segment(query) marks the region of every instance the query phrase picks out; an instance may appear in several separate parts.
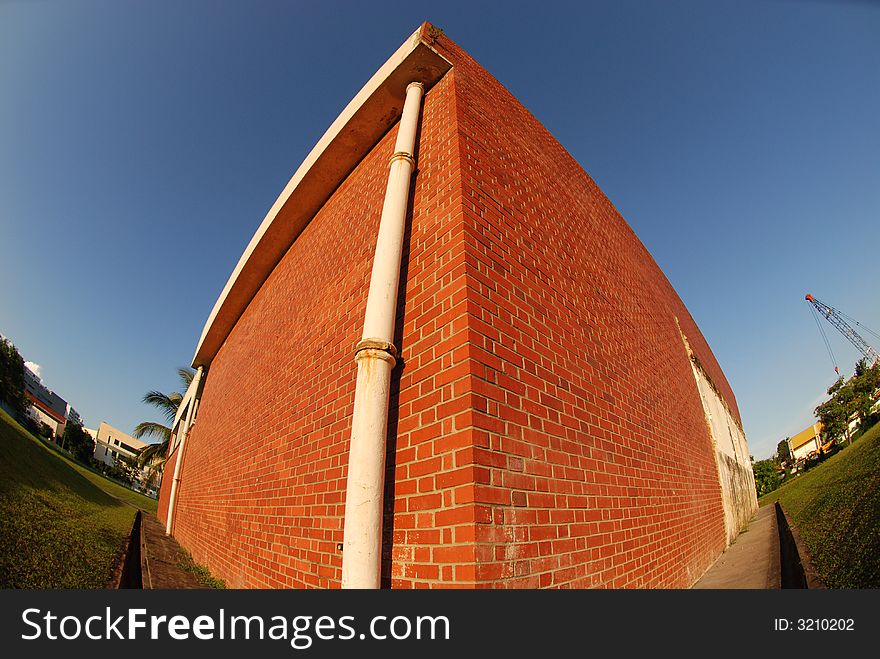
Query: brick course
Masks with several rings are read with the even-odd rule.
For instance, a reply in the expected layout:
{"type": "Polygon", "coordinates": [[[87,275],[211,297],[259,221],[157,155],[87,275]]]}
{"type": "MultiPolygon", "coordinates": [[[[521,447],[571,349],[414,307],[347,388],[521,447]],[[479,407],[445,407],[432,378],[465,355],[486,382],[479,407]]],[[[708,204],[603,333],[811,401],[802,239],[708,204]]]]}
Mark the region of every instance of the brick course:
{"type": "MultiPolygon", "coordinates": [[[[460,48],[443,36],[432,45],[455,66],[425,97],[401,281],[396,337],[402,363],[394,370],[389,429],[383,581],[390,587],[687,587],[725,547],[724,516],[712,442],[676,319],[703,367],[736,416],[735,398],[708,346],[667,279],[609,200],[549,132],[460,48]]],[[[339,587],[347,452],[356,372],[352,351],[360,337],[373,249],[396,127],[392,129],[344,181],[273,271],[226,340],[209,369],[198,417],[188,440],[175,521],[175,536],[196,558],[233,587],[339,587]]],[[[164,518],[171,478],[164,479],[159,516],[164,518]]]]}

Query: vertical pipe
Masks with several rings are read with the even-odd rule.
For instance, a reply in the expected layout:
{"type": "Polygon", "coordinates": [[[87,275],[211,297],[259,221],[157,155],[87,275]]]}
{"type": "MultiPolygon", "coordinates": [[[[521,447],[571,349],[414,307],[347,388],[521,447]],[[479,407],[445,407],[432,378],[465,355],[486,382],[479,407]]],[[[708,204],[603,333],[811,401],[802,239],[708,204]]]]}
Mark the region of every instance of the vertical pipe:
{"type": "Polygon", "coordinates": [[[181,439],[177,450],[178,454],[176,459],[169,499],[169,504],[166,522],[166,535],[171,535],[173,523],[173,519],[181,471],[184,455],[185,443],[193,417],[193,415],[203,371],[203,367],[199,366],[192,384],[193,388],[193,395],[190,400],[183,426],[180,432],[181,439]]]}
{"type": "Polygon", "coordinates": [[[378,233],[366,309],[362,339],[356,349],[357,375],[350,447],[346,495],[342,571],[342,588],[380,588],[383,503],[387,423],[391,372],[396,362],[396,349],[393,344],[402,251],[410,182],[414,165],[414,150],[424,86],[413,81],[406,87],[406,96],[390,168],[378,233]]]}

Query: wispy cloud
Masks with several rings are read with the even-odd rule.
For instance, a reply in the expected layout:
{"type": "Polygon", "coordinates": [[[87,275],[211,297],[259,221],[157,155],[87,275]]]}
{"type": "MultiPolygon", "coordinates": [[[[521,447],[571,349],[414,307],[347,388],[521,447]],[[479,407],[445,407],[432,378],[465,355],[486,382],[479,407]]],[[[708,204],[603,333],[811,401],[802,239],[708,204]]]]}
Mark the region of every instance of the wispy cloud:
{"type": "Polygon", "coordinates": [[[41,369],[42,367],[38,364],[30,361],[26,361],[25,366],[40,379],[42,379],[41,369]]]}

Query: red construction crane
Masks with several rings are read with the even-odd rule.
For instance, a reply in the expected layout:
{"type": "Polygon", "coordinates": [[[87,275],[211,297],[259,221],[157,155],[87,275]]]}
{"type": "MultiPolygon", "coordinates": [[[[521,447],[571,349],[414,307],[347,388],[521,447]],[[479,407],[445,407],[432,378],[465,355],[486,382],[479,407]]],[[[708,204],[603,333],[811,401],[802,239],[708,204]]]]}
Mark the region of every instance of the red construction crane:
{"type": "Polygon", "coordinates": [[[854,328],[850,323],[857,325],[880,340],[880,336],[854,319],[835,308],[815,298],[811,294],[807,294],[804,299],[810,303],[813,313],[833,363],[835,370],[839,376],[839,371],[826,335],[818,318],[819,313],[846,338],[854,345],[865,358],[869,366],[880,361],[880,355],[854,328]]]}

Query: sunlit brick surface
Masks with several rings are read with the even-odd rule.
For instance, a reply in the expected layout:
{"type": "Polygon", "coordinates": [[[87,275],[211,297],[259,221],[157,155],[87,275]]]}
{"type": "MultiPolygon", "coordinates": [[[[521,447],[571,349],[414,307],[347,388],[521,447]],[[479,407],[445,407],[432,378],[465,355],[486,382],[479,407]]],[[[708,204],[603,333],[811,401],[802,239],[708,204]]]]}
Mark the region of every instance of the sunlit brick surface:
{"type": "MultiPolygon", "coordinates": [[[[688,587],[725,547],[724,520],[712,442],[676,319],[702,365],[736,416],[735,399],[705,340],[657,265],[601,191],[555,139],[496,80],[444,36],[433,46],[455,66],[426,96],[418,149],[396,337],[403,363],[395,369],[390,419],[383,582],[392,587],[688,587]]],[[[339,187],[266,281],[211,364],[197,421],[187,443],[174,534],[199,562],[234,587],[339,587],[345,481],[356,368],[352,351],[360,338],[371,260],[396,128],[392,129],[339,187]]],[[[170,470],[163,485],[159,516],[165,516],[170,470]]]]}

